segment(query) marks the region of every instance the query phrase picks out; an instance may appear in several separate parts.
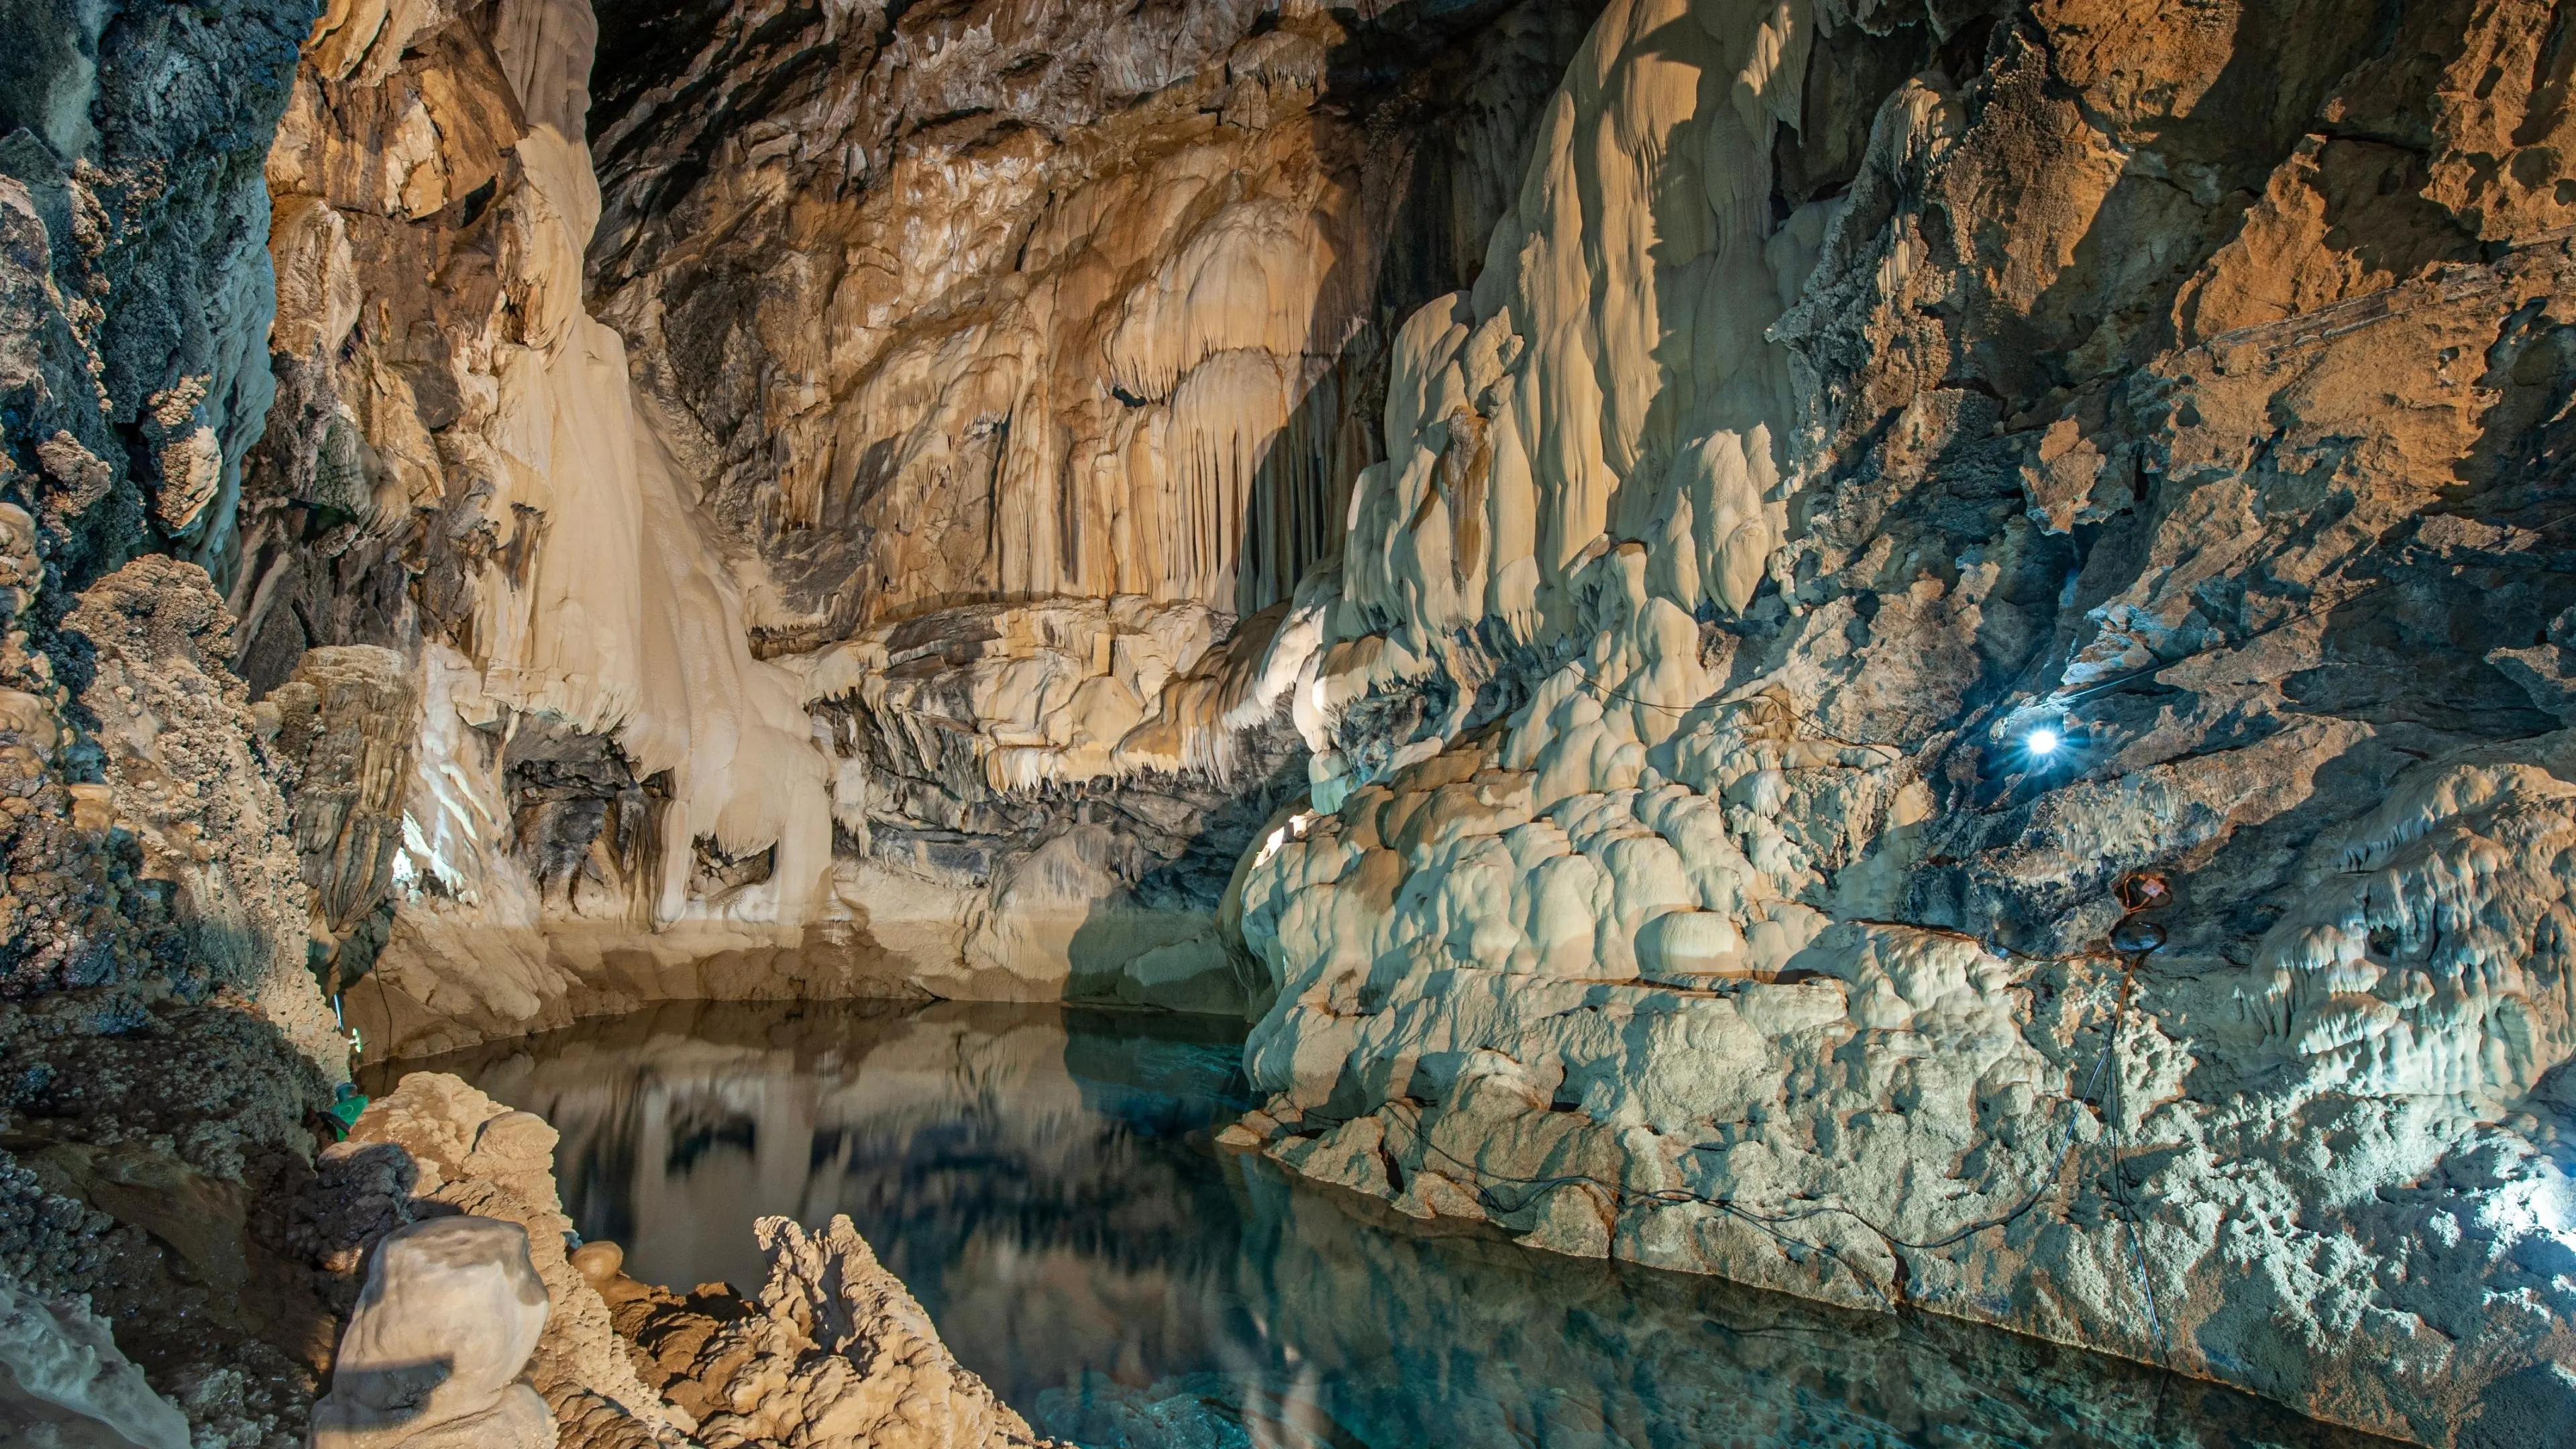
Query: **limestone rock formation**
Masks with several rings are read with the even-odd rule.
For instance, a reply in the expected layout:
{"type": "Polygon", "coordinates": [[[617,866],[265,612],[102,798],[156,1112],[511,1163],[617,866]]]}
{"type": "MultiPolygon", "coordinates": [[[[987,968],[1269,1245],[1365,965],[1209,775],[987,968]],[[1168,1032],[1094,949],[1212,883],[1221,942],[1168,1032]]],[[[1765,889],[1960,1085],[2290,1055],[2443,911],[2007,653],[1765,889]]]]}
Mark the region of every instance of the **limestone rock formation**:
{"type": "Polygon", "coordinates": [[[1308,562],[1334,551],[1350,479],[1374,452],[1368,429],[1390,318],[1471,269],[1484,228],[1507,203],[1535,113],[1589,15],[1583,4],[1326,7],[1227,0],[1178,8],[981,1],[929,10],[871,3],[820,12],[765,2],[684,12],[672,25],[613,19],[601,43],[603,224],[592,250],[604,312],[635,344],[652,402],[725,534],[727,556],[759,560],[748,621],[770,651],[799,650],[961,600],[1134,595],[1246,614],[1285,600],[1308,562]]]}
{"type": "Polygon", "coordinates": [[[519,1228],[546,1308],[526,1370],[568,1449],[625,1449],[682,1442],[659,1398],[636,1379],[599,1295],[567,1259],[571,1222],[562,1212],[551,1168],[555,1131],[532,1114],[511,1111],[451,1075],[414,1072],[395,1091],[371,1104],[343,1142],[325,1151],[324,1158],[349,1162],[385,1145],[401,1149],[411,1176],[404,1212],[464,1213],[519,1228]]]}
{"type": "MultiPolygon", "coordinates": [[[[282,293],[270,344],[281,389],[245,488],[235,603],[246,619],[242,669],[264,694],[314,645],[383,644],[416,661],[425,715],[382,975],[352,1001],[366,1032],[417,1051],[726,982],[695,962],[761,959],[769,990],[1131,994],[1215,1006],[1247,995],[1213,924],[1234,861],[1282,800],[1266,783],[1299,743],[1225,687],[1267,640],[1252,628],[1200,678],[1176,667],[1287,596],[1310,560],[1335,550],[1348,483],[1373,452],[1389,319],[1459,279],[1518,167],[1536,106],[1578,36],[1583,8],[1531,3],[1336,21],[1312,8],[1198,7],[1172,14],[1000,3],[879,17],[765,7],[685,13],[649,36],[612,16],[590,133],[610,148],[607,226],[584,138],[594,20],[581,0],[492,0],[448,9],[332,10],[314,28],[268,168],[282,293]],[[897,634],[943,639],[1013,606],[1117,618],[1122,645],[1058,690],[997,697],[917,678],[872,693],[868,662],[897,634]],[[963,724],[986,779],[959,793],[931,740],[963,724]],[[740,258],[848,258],[754,284],[740,258]],[[600,324],[583,311],[582,246],[599,261],[600,324]],[[1141,977],[1120,968],[1140,950],[1187,947],[1141,977]],[[1029,889],[1081,858],[1081,890],[1029,889]],[[748,130],[798,140],[735,158],[748,130]]],[[[1057,669],[1038,633],[1006,629],[987,656],[1021,685],[1057,669]]]]}
{"type": "Polygon", "coordinates": [[[77,1301],[51,1306],[0,1278],[0,1426],[15,1442],[59,1445],[69,1449],[189,1449],[186,1417],[152,1390],[139,1371],[119,1351],[105,1328],[77,1301]]]}
{"type": "Polygon", "coordinates": [[[540,925],[558,916],[676,965],[725,949],[794,952],[823,899],[831,843],[824,767],[787,671],[752,659],[725,579],[689,523],[675,473],[629,403],[623,342],[581,309],[581,257],[599,205],[582,134],[592,19],[580,0],[496,0],[466,7],[332,10],[316,24],[266,171],[279,207],[271,254],[290,277],[270,340],[284,384],[247,493],[237,600],[245,613],[244,670],[261,691],[282,685],[310,646],[383,645],[404,655],[424,712],[392,875],[418,926],[393,926],[370,1028],[396,1030],[403,999],[473,1016],[438,977],[443,959],[488,957],[527,977],[498,1019],[524,1027],[584,982],[550,964],[540,925]],[[732,856],[776,852],[779,868],[747,898],[712,904],[691,896],[689,869],[697,841],[732,856]],[[608,767],[610,799],[562,788],[565,745],[608,767]],[[653,927],[695,922],[686,944],[662,951],[653,927]]]}
{"type": "MultiPolygon", "coordinates": [[[[235,1291],[267,1263],[344,1042],[311,963],[377,1046],[442,1047],[670,996],[1083,994],[1265,1012],[1249,1061],[1269,1100],[1232,1138],[1420,1216],[1492,1219],[1536,1246],[1724,1274],[1867,1309],[1908,1305],[2125,1353],[2428,1444],[2532,1443],[2576,1433],[2576,1067],[2576,563],[2563,539],[2576,362],[2566,16],[2541,0],[1662,0],[1122,5],[1102,0],[701,4],[594,15],[584,0],[110,6],[26,0],[0,63],[0,1097],[9,1273],[49,1298],[90,1291],[202,1440],[249,1445],[298,1431],[315,1302],[417,1201],[521,1222],[553,1303],[535,1383],[577,1443],[673,1440],[564,1247],[542,1123],[434,1086],[384,1105],[319,1173],[371,1205],[318,1210],[276,1301],[235,1291]],[[2144,870],[2171,883],[2150,930],[2114,894],[2144,870]]],[[[809,1286],[865,1250],[787,1231],[761,1372],[856,1374],[809,1286]]],[[[771,1430],[878,1411],[808,1385],[771,1430]]],[[[742,1365],[689,1362],[710,1395],[742,1365]]]]}
{"type": "Polygon", "coordinates": [[[259,338],[273,304],[265,265],[266,193],[242,163],[257,156],[283,104],[288,68],[277,46],[302,24],[286,4],[244,4],[192,21],[93,6],[34,4],[12,11],[14,40],[0,87],[0,493],[0,776],[10,806],[0,824],[10,887],[0,893],[0,983],[15,992],[174,973],[198,993],[219,982],[254,990],[307,1052],[326,1054],[328,1029],[278,913],[301,910],[281,896],[267,825],[280,808],[274,786],[242,738],[239,691],[223,689],[226,621],[202,574],[165,556],[127,562],[146,548],[220,552],[240,462],[259,430],[272,386],[259,338]],[[93,649],[122,677],[98,681],[93,649]],[[175,754],[163,756],[155,736],[167,726],[175,754]],[[100,724],[113,739],[100,775],[100,724]]]}
{"type": "Polygon", "coordinates": [[[615,1303],[619,1327],[668,1399],[697,1417],[699,1438],[711,1449],[820,1449],[849,1443],[892,1449],[1042,1449],[1058,1442],[1033,1435],[1027,1423],[950,1355],[921,1306],[880,1262],[846,1216],[836,1215],[823,1232],[811,1233],[784,1217],[760,1218],[755,1231],[769,1266],[767,1284],[747,1302],[708,1284],[689,1296],[651,1289],[619,1276],[613,1254],[592,1260],[615,1303]]]}
{"type": "Polygon", "coordinates": [[[253,714],[272,731],[273,751],[292,767],[292,833],[311,902],[310,938],[325,958],[322,971],[326,993],[337,997],[340,986],[361,976],[382,944],[390,915],[394,855],[401,842],[401,822],[413,778],[412,753],[419,729],[419,701],[409,667],[400,654],[380,646],[323,646],[305,652],[290,680],[258,705],[253,714]]]}
{"type": "Polygon", "coordinates": [[[140,853],[131,879],[159,908],[134,911],[137,923],[157,927],[149,962],[197,992],[217,983],[246,989],[297,1048],[315,1061],[336,1061],[340,1039],[306,969],[304,894],[274,773],[255,751],[243,686],[224,666],[232,622],[201,568],[163,555],[144,555],[86,591],[63,626],[90,644],[91,681],[79,699],[95,726],[105,781],[71,786],[70,829],[140,853]]]}
{"type": "Polygon", "coordinates": [[[415,1223],[384,1237],[372,1256],[367,1278],[334,1362],[332,1390],[315,1405],[311,1441],[315,1449],[439,1449],[489,1445],[493,1449],[551,1449],[557,1439],[548,1406],[519,1376],[538,1340],[547,1311],[547,1291],[530,1264],[526,1229],[489,1218],[456,1215],[415,1223]]]}
{"type": "Polygon", "coordinates": [[[2549,633],[2576,577],[2557,538],[2568,202],[2548,7],[2230,7],[2211,14],[2072,2],[2023,8],[1619,0],[1576,57],[1476,286],[1406,321],[1387,398],[1386,459],[1357,482],[1339,586],[1298,675],[1315,807],[1266,842],[1244,885],[1244,931],[1279,983],[1249,1060],[1274,1102],[1239,1134],[1289,1163],[1429,1215],[1494,1219],[1541,1247],[1711,1272],[1869,1308],[1906,1304],[2099,1347],[2249,1386],[2317,1415],[2431,1443],[2539,1443],[2574,1425],[2565,1064],[2576,1044],[2566,940],[2576,776],[2549,633]],[[2161,950],[2106,945],[2124,872],[2170,875],[2161,950]]]}
{"type": "Polygon", "coordinates": [[[807,691],[840,759],[833,781],[834,820],[850,849],[835,868],[834,892],[873,942],[914,963],[908,978],[942,997],[1121,996],[1189,1009],[1242,1012],[1250,994],[1215,920],[1238,859],[1302,781],[1303,746],[1260,698],[1255,672],[1283,610],[1240,621],[1188,602],[1161,607],[1129,594],[1112,600],[1058,599],[1023,605],[966,605],[875,628],[818,656],[807,691]]]}
{"type": "MultiPolygon", "coordinates": [[[[813,1234],[784,1219],[763,1219],[756,1230],[770,1269],[765,1287],[748,1299],[712,1283],[684,1295],[626,1278],[614,1244],[575,1244],[553,1174],[554,1130],[534,1114],[507,1109],[452,1075],[413,1072],[363,1114],[348,1140],[323,1153],[326,1172],[399,1151],[408,1180],[400,1213],[435,1215],[383,1238],[376,1262],[429,1234],[472,1234],[472,1251],[428,1251],[428,1267],[375,1268],[348,1335],[390,1365],[407,1361],[398,1344],[482,1333],[494,1340],[457,1412],[479,1412],[524,1363],[566,1446],[791,1446],[1043,1446],[1021,1419],[950,1355],[922,1310],[843,1217],[813,1234]],[[484,1242],[504,1240],[517,1266],[498,1274],[484,1242]]],[[[342,1423],[327,1398],[316,1410],[317,1425],[342,1423]]]]}

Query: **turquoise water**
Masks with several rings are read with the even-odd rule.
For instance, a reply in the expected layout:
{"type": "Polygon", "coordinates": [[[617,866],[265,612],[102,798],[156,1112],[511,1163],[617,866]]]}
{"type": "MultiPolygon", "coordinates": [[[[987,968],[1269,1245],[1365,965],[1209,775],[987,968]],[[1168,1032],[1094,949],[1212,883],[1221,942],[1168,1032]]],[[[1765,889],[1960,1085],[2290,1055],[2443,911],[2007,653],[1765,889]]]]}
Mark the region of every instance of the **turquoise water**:
{"type": "Polygon", "coordinates": [[[846,1212],[921,1300],[956,1355],[1044,1432],[1099,1449],[1712,1446],[2377,1445],[2237,1393],[1935,1317],[1854,1314],[1708,1279],[1536,1253],[1481,1232],[1437,1234],[1356,1196],[1290,1179],[1266,1161],[1213,1148],[1208,1135],[1246,1104],[1237,1025],[1174,1016],[954,1003],[924,1007],[679,1005],[420,1063],[460,1073],[503,1102],[545,1114],[563,1133],[557,1161],[566,1204],[585,1237],[621,1242],[638,1277],[678,1285],[761,1282],[750,1222],[773,1212],[815,1223],[846,1212]]]}

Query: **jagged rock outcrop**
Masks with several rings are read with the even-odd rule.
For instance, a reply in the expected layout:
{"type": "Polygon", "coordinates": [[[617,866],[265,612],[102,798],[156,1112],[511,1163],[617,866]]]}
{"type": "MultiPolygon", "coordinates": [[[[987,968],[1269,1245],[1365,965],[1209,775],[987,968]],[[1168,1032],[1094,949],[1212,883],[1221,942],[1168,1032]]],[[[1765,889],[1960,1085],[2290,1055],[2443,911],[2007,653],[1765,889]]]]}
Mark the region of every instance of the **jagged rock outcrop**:
{"type": "MultiPolygon", "coordinates": [[[[816,1446],[855,1443],[889,1446],[1049,1446],[948,1353],[926,1315],[842,1216],[816,1234],[780,1218],[763,1219],[757,1233],[769,1268],[766,1285],[749,1299],[713,1283],[683,1295],[627,1278],[614,1244],[579,1244],[562,1212],[551,1157],[557,1134],[539,1117],[502,1106],[452,1075],[414,1072],[363,1114],[347,1142],[325,1151],[324,1169],[375,1160],[393,1148],[405,1179],[385,1204],[393,1216],[427,1218],[383,1240],[390,1247],[445,1223],[481,1224],[473,1232],[507,1231],[533,1269],[532,1360],[525,1349],[490,1360],[525,1361],[565,1446],[816,1446]]],[[[386,1342],[414,1340],[440,1305],[380,1304],[386,1342]]],[[[504,1302],[454,1322],[500,1334],[517,1310],[504,1302]]],[[[517,1372],[486,1375],[495,1390],[517,1372]]]]}
{"type": "Polygon", "coordinates": [[[327,1029],[299,963],[289,972],[267,822],[280,809],[274,786],[241,738],[239,694],[223,692],[220,601],[166,557],[127,562],[146,548],[219,555],[244,453],[258,433],[272,387],[259,337],[271,309],[266,193],[249,171],[285,100],[286,46],[304,21],[288,4],[250,4],[182,22],[165,13],[37,3],[12,12],[18,38],[0,75],[0,494],[0,770],[11,807],[0,815],[9,886],[0,896],[0,988],[15,993],[172,973],[196,993],[222,983],[253,990],[307,1050],[323,1053],[327,1029]]]}
{"type": "Polygon", "coordinates": [[[255,171],[292,76],[292,48],[310,13],[293,0],[262,0],[180,20],[164,10],[35,2],[12,8],[14,44],[0,68],[0,359],[8,459],[0,479],[47,527],[46,556],[75,590],[144,548],[172,548],[207,558],[225,546],[243,455],[259,434],[273,389],[261,340],[274,302],[271,273],[258,263],[268,230],[268,198],[255,171]]]}
{"type": "Polygon", "coordinates": [[[400,1202],[387,1207],[407,1218],[459,1213],[512,1225],[524,1231],[527,1253],[548,1305],[526,1373],[551,1410],[565,1449],[621,1449],[683,1442],[659,1398],[637,1380],[598,1294],[569,1262],[571,1227],[557,1196],[551,1155],[557,1134],[540,1118],[502,1106],[451,1075],[414,1072],[394,1092],[370,1104],[344,1142],[324,1151],[324,1162],[353,1162],[389,1147],[399,1150],[408,1179],[400,1202]]]}
{"type": "Polygon", "coordinates": [[[291,832],[311,901],[310,936],[326,994],[338,997],[342,986],[364,974],[389,929],[395,853],[401,842],[402,818],[413,781],[413,751],[420,724],[419,700],[411,669],[401,655],[378,645],[317,646],[303,654],[291,679],[254,708],[254,717],[270,732],[273,752],[291,769],[291,832]]]}
{"type": "Polygon", "coordinates": [[[79,701],[92,720],[104,781],[70,787],[69,834],[107,839],[110,850],[136,852],[131,883],[142,899],[127,908],[126,919],[151,932],[149,956],[120,970],[93,957],[78,985],[150,968],[193,994],[229,985],[247,990],[286,1037],[314,1061],[335,1062],[341,1040],[307,970],[305,894],[275,773],[256,751],[244,687],[224,666],[233,623],[200,567],[163,555],[144,555],[84,592],[63,628],[89,645],[91,678],[79,701]]]}
{"type": "Polygon", "coordinates": [[[1543,1247],[1710,1272],[1869,1308],[1908,1303],[2239,1382],[2320,1416],[2433,1443],[2534,1443],[2572,1424],[2566,1063],[2576,1042],[2565,934],[2576,765],[2552,683],[2571,564],[2556,536],[2568,208],[2550,7],[2240,7],[2219,16],[2074,2],[1985,9],[1622,0],[1577,56],[1474,289],[1417,313],[1398,334],[1384,462],[1357,482],[1342,571],[1297,684],[1317,807],[1266,842],[1243,887],[1245,932],[1281,991],[1249,1054],[1272,1105],[1241,1133],[1287,1163],[1431,1215],[1494,1219],[1543,1247]],[[2142,867],[2172,878],[2161,951],[2115,955],[2113,883],[2142,867]]]}
{"type": "Polygon", "coordinates": [[[889,1449],[1044,1449],[1059,1442],[1041,1437],[948,1353],[927,1315],[842,1214],[814,1234],[786,1218],[762,1217],[754,1228],[768,1267],[767,1283],[748,1301],[708,1286],[685,1296],[620,1277],[613,1253],[594,1258],[598,1279],[614,1305],[619,1326],[662,1393],[698,1419],[698,1437],[711,1449],[817,1449],[856,1442],[889,1449]]]}
{"type": "Polygon", "coordinates": [[[20,1348],[18,1383],[55,1407],[0,1406],[7,1432],[81,1442],[111,1423],[117,1441],[261,1449],[299,1437],[319,1364],[306,1351],[329,1311],[279,1236],[312,1143],[301,1122],[345,1071],[345,1046],[304,965],[305,903],[276,780],[229,662],[231,622],[204,569],[169,555],[222,556],[242,457],[258,434],[271,386],[260,337],[271,309],[267,199],[256,166],[281,106],[305,12],[287,3],[210,8],[13,5],[0,67],[0,645],[0,1078],[0,1279],[11,1283],[20,1348]]]}

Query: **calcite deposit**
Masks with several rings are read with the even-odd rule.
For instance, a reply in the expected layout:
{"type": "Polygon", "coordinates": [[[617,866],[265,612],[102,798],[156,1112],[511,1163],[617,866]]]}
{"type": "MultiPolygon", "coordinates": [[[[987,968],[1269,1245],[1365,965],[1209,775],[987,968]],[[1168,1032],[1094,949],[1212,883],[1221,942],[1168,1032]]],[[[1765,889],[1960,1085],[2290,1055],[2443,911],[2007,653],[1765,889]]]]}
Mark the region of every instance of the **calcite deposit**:
{"type": "Polygon", "coordinates": [[[518,1377],[539,1338],[547,1313],[547,1291],[531,1266],[525,1229],[490,1217],[450,1216],[412,1224],[385,1236],[371,1255],[367,1281],[335,1357],[333,1389],[314,1406],[313,1449],[438,1449],[489,1446],[493,1449],[552,1449],[557,1436],[547,1403],[518,1377]]]}
{"type": "Polygon", "coordinates": [[[1236,4],[1128,14],[1109,6],[720,10],[605,22],[578,0],[496,0],[454,7],[335,7],[315,25],[267,166],[280,301],[270,347],[281,390],[246,480],[232,594],[254,690],[279,688],[311,646],[383,645],[411,660],[423,709],[389,922],[316,921],[335,959],[352,939],[378,974],[348,1009],[385,1046],[425,1051],[673,994],[1102,995],[1235,1010],[1260,992],[1216,926],[1234,863],[1293,791],[1302,744],[1241,687],[1307,565],[1338,550],[1350,481],[1375,454],[1391,321],[1464,276],[1521,163],[1538,105],[1579,38],[1586,7],[1530,3],[1347,17],[1236,4]],[[958,668],[981,641],[979,678],[931,678],[922,643],[958,668]]]}
{"type": "MultiPolygon", "coordinates": [[[[564,1246],[542,1122],[424,1086],[317,1157],[350,1052],[437,1050],[675,997],[1078,997],[1258,1015],[1247,1063],[1266,1100],[1228,1139],[1417,1216],[1497,1222],[1534,1247],[1729,1276],[1867,1311],[1914,1308],[2129,1355],[2419,1443],[2526,1444],[2576,1437],[2576,961],[2576,559],[2566,542],[2576,220],[2565,15],[2543,0],[1515,0],[590,6],[583,0],[25,4],[0,55],[0,1264],[13,1304],[82,1294],[200,1444],[297,1438],[371,1243],[425,1211],[518,1221],[554,1302],[532,1377],[571,1442],[672,1442],[698,1411],[658,1408],[564,1246]]],[[[910,1324],[864,1247],[783,1227],[750,1356],[668,1363],[746,1441],[883,1418],[824,1382],[885,1360],[937,1379],[927,1442],[1020,1433],[988,1395],[939,1380],[934,1338],[827,1332],[844,1268],[910,1324]]],[[[85,1317],[48,1305],[10,1340],[114,1368],[85,1317]]]]}
{"type": "Polygon", "coordinates": [[[2576,1423],[2565,1104],[2576,781],[2551,627],[2576,577],[2556,531],[2566,199],[2541,7],[2183,11],[2058,3],[1996,12],[1643,0],[1611,5],[1571,68],[1476,286],[1412,316],[1398,334],[1384,462],[1359,479],[1339,585],[1297,682],[1313,757],[1311,806],[1266,842],[1244,885],[1244,932],[1281,987],[1248,1057],[1272,1104],[1241,1132],[1285,1162],[1430,1215],[1497,1220],[1540,1247],[1713,1273],[1860,1306],[1954,1313],[2243,1384],[2327,1418],[2428,1442],[2541,1443],[2576,1423]],[[2161,951],[2115,955],[2116,882],[2142,868],[2171,877],[2161,951]]]}
{"type": "Polygon", "coordinates": [[[822,1232],[809,1232],[787,1218],[765,1217],[755,1225],[759,1246],[768,1263],[767,1283],[748,1302],[714,1284],[684,1296],[618,1275],[613,1252],[597,1256],[598,1279],[615,1304],[618,1324],[663,1395],[697,1416],[699,1438],[711,1449],[774,1445],[794,1449],[863,1444],[892,1449],[1061,1449],[1057,1441],[1034,1435],[1027,1423],[951,1357],[922,1307],[876,1257],[846,1216],[836,1215],[822,1232]]]}
{"type": "MultiPolygon", "coordinates": [[[[579,1242],[561,1208],[551,1157],[557,1134],[539,1117],[502,1106],[452,1075],[415,1072],[362,1116],[348,1139],[323,1154],[353,1182],[361,1163],[393,1168],[392,1193],[341,1194],[339,1203],[382,1205],[379,1220],[417,1219],[382,1238],[339,1360],[351,1364],[355,1344],[398,1372],[407,1361],[399,1346],[443,1342],[474,1331],[490,1337],[449,1381],[466,1385],[400,1423],[388,1420],[364,1441],[317,1433],[315,1444],[517,1444],[513,1392],[553,1411],[537,1441],[577,1449],[735,1449],[764,1444],[799,1449],[858,1444],[894,1449],[1050,1446],[951,1356],[920,1307],[842,1216],[815,1233],[783,1218],[762,1219],[756,1232],[768,1269],[765,1285],[749,1297],[716,1283],[682,1294],[624,1276],[615,1244],[579,1242]]],[[[338,1388],[315,1409],[317,1426],[364,1423],[364,1412],[333,1414],[338,1388]]],[[[408,1381],[386,1389],[365,1379],[362,1404],[392,1402],[408,1381]]]]}

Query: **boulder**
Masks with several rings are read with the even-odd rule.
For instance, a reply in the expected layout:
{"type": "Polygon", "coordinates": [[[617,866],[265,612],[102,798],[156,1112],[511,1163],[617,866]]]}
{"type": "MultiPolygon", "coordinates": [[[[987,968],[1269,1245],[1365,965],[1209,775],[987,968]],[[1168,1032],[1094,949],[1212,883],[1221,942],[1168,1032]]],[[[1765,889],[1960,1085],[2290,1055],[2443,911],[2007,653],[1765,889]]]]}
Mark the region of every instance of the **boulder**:
{"type": "Polygon", "coordinates": [[[361,1298],[342,1340],[330,1391],[314,1408],[309,1445],[321,1449],[554,1449],[556,1430],[546,1402],[521,1378],[547,1319],[547,1292],[530,1260],[525,1228],[495,1219],[457,1215],[416,1223],[388,1235],[375,1254],[361,1298]]]}

